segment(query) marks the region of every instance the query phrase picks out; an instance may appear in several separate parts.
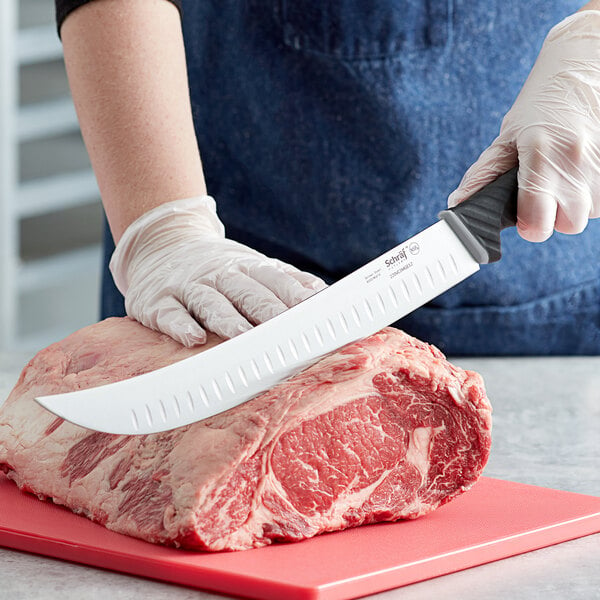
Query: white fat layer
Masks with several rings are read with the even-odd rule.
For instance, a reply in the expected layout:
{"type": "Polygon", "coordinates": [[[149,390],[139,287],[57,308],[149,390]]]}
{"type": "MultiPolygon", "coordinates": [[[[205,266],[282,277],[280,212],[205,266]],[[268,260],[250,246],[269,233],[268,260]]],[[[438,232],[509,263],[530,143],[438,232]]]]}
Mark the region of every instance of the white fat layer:
{"type": "Polygon", "coordinates": [[[420,427],[414,429],[409,438],[409,445],[405,459],[416,467],[425,479],[429,468],[430,460],[430,449],[432,438],[438,428],[428,427],[420,427]]]}
{"type": "Polygon", "coordinates": [[[462,406],[466,403],[467,399],[465,394],[461,390],[457,388],[452,386],[448,386],[448,392],[454,401],[457,406],[462,406]]]}

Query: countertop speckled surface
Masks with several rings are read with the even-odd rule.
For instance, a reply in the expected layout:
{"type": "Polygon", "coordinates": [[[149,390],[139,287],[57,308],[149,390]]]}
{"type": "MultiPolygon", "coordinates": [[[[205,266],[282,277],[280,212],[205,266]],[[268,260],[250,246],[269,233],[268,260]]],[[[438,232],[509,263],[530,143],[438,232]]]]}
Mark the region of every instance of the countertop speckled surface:
{"type": "MultiPolygon", "coordinates": [[[[567,358],[521,358],[461,359],[453,361],[462,367],[478,371],[483,375],[494,410],[493,450],[485,474],[494,477],[593,495],[600,497],[600,357],[567,358]]],[[[457,599],[466,600],[496,599],[527,600],[600,599],[600,534],[598,534],[369,597],[384,600],[457,599]]],[[[114,600],[204,600],[225,598],[213,594],[0,548],[0,598],[27,600],[73,600],[83,598],[90,600],[110,598],[114,600]]],[[[28,357],[23,355],[0,353],[0,404],[8,394],[28,357]]]]}

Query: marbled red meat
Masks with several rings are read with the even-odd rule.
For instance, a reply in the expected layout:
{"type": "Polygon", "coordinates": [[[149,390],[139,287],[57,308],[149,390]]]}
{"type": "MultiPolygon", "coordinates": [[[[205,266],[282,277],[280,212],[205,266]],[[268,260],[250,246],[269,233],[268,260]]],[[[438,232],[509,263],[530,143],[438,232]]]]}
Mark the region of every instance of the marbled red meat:
{"type": "Polygon", "coordinates": [[[81,330],[40,352],[26,367],[7,401],[0,409],[0,468],[22,489],[64,505],[116,531],[154,542],[202,550],[235,550],[262,546],[275,541],[291,541],[362,524],[423,516],[471,487],[480,475],[488,457],[491,439],[491,411],[480,376],[453,366],[436,349],[391,327],[326,357],[312,367],[249,402],[204,421],[164,433],[139,436],[123,436],[94,432],[65,422],[38,406],[33,397],[108,383],[162,367],[220,342],[212,336],[207,346],[190,350],[130,319],[110,319],[81,330]]]}

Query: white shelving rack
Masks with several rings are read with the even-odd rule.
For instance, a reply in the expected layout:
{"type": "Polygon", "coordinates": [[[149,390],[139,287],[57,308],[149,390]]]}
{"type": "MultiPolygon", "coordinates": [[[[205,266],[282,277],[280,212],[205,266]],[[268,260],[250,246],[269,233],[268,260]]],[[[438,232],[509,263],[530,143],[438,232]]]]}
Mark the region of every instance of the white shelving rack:
{"type": "Polygon", "coordinates": [[[0,0],[0,350],[36,350],[97,319],[101,252],[100,247],[101,214],[98,189],[81,140],[75,111],[66,84],[57,92],[51,72],[63,70],[61,45],[57,35],[53,18],[54,0],[0,0]],[[52,88],[50,94],[44,94],[45,88],[52,88]]]}

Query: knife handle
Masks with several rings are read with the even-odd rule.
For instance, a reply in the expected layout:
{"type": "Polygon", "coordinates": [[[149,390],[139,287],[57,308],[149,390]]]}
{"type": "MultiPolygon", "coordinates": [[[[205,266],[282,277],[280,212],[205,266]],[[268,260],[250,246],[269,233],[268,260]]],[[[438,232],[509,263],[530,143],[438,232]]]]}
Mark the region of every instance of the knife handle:
{"type": "Polygon", "coordinates": [[[454,207],[440,212],[438,216],[447,222],[479,264],[484,264],[497,261],[501,258],[501,249],[500,232],[507,227],[517,225],[517,196],[518,190],[517,175],[518,167],[515,167],[481,189],[468,199],[454,207]]]}

